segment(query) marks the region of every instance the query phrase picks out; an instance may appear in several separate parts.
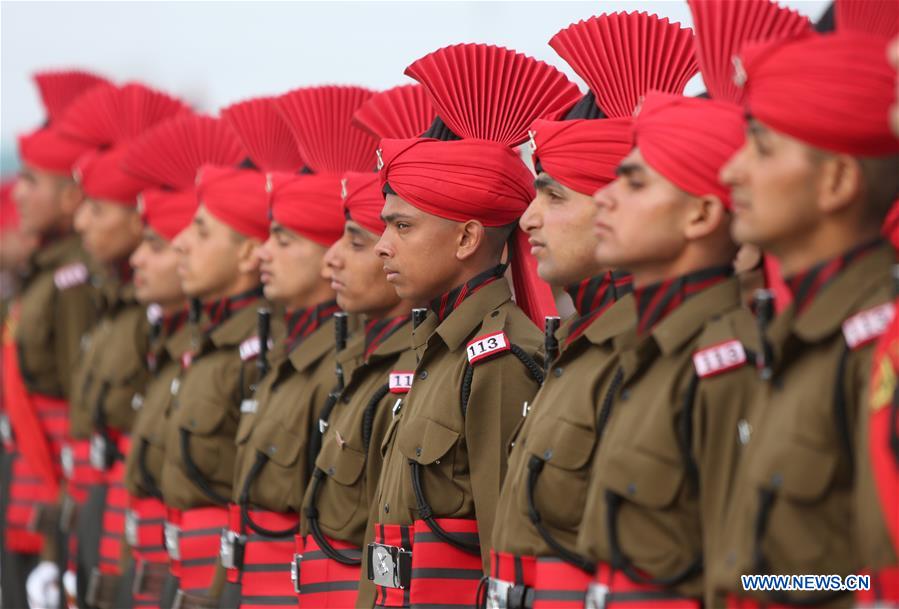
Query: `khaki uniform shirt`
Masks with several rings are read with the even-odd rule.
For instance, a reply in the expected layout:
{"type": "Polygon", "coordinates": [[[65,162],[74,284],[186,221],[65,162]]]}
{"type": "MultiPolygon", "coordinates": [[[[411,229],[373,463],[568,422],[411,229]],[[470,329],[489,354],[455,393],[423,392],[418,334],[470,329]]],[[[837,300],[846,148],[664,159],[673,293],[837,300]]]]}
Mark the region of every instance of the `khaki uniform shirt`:
{"type": "Polygon", "coordinates": [[[94,430],[116,429],[127,434],[130,430],[150,375],[146,363],[146,356],[149,349],[149,337],[150,325],[147,319],[146,308],[135,301],[133,284],[104,285],[107,296],[106,306],[100,321],[84,341],[84,349],[74,380],[70,416],[72,437],[83,439],[88,438],[94,430]]]}
{"type": "Polygon", "coordinates": [[[19,297],[20,313],[15,337],[22,377],[29,391],[58,398],[70,398],[73,372],[81,356],[81,339],[93,327],[97,317],[94,289],[90,282],[86,255],[77,236],[72,235],[39,250],[32,258],[32,268],[25,280],[19,297]]]}
{"type": "Polygon", "coordinates": [[[129,492],[136,497],[156,496],[159,489],[165,452],[165,431],[173,400],[176,382],[181,372],[181,355],[190,348],[190,328],[185,325],[170,336],[161,340],[151,349],[156,359],[156,371],[146,388],[141,406],[138,411],[133,425],[131,449],[126,459],[125,482],[129,492]]]}
{"type": "MultiPolygon", "coordinates": [[[[852,454],[863,450],[867,418],[860,420],[867,397],[873,342],[851,347],[849,342],[859,338],[858,314],[890,302],[890,271],[895,255],[886,243],[852,262],[823,289],[799,316],[791,306],[773,321],[767,333],[773,353],[773,379],[758,388],[751,424],[752,432],[734,482],[734,493],[715,553],[707,561],[713,600],[726,593],[743,594],[740,574],[851,574],[862,566],[858,539],[853,533],[854,493],[868,494],[864,501],[876,504],[869,474],[856,477],[855,469],[867,459],[852,454]],[[756,528],[760,513],[766,517],[763,532],[756,528]],[[842,398],[842,413],[837,413],[838,396],[842,398]],[[764,564],[753,559],[759,551],[764,564]]],[[[860,524],[865,531],[865,554],[882,562],[895,562],[881,518],[872,518],[860,524]]],[[[829,603],[835,606],[852,606],[852,593],[844,593],[829,603]]],[[[816,597],[827,600],[827,593],[789,593],[793,598],[816,597]]],[[[768,592],[759,597],[774,600],[768,592]]]]}
{"type": "MultiPolygon", "coordinates": [[[[596,422],[601,399],[602,381],[615,357],[612,338],[633,328],[636,324],[635,303],[632,295],[627,295],[613,304],[587,327],[581,335],[561,351],[536,397],[520,431],[515,437],[509,460],[509,470],[500,496],[493,542],[493,550],[521,556],[555,556],[554,552],[539,534],[529,518],[527,487],[529,474],[528,463],[534,456],[546,462],[534,490],[534,500],[543,525],[556,540],[573,552],[585,503],[591,463],[596,442],[596,422]]],[[[560,344],[564,344],[571,320],[558,333],[560,344]]]]}
{"type": "Polygon", "coordinates": [[[237,311],[204,337],[198,328],[192,327],[190,356],[183,356],[182,371],[176,378],[170,416],[167,421],[165,435],[165,456],[160,487],[167,505],[180,510],[226,504],[232,495],[235,463],[234,441],[240,419],[241,402],[252,398],[252,388],[259,376],[255,357],[242,358],[241,345],[255,337],[257,329],[257,308],[264,303],[260,299],[237,311]],[[182,445],[183,438],[187,439],[190,459],[199,471],[200,481],[192,477],[186,463],[182,445]]]}
{"type": "Polygon", "coordinates": [[[617,387],[606,386],[612,409],[593,463],[589,491],[577,545],[578,551],[596,561],[612,563],[615,557],[607,521],[612,507],[607,498],[611,492],[619,500],[615,522],[619,549],[636,571],[658,579],[673,577],[696,567],[673,588],[677,593],[698,598],[702,593],[702,560],[704,553],[703,526],[717,517],[740,451],[739,430],[751,403],[757,378],[752,356],[756,336],[754,319],[741,305],[738,280],[731,278],[691,296],[641,338],[633,331],[615,340],[618,348],[617,387]],[[710,356],[700,365],[693,356],[704,353],[710,356]],[[724,346],[731,347],[724,353],[713,351],[724,346]],[[690,385],[696,383],[691,397],[690,385]],[[721,366],[724,361],[734,367],[721,366]]]}
{"type": "Polygon", "coordinates": [[[381,449],[384,457],[376,503],[372,508],[372,517],[377,523],[411,525],[419,516],[408,463],[410,458],[422,465],[422,484],[436,518],[477,519],[484,569],[488,567],[489,549],[501,484],[506,472],[506,447],[521,416],[523,405],[533,399],[539,385],[520,360],[508,351],[475,363],[467,412],[463,418],[460,399],[470,340],[504,331],[510,341],[542,365],[542,334],[512,301],[508,283],[498,280],[483,287],[465,300],[440,323],[432,313],[413,333],[413,346],[420,355],[412,385],[400,412],[388,431],[381,449]]]}
{"type": "Polygon", "coordinates": [[[335,339],[334,319],[330,318],[307,337],[263,379],[253,399],[256,404],[254,413],[246,407],[236,436],[237,454],[231,500],[238,502],[245,486],[247,476],[257,459],[262,458],[267,461],[250,485],[249,502],[251,506],[277,512],[299,511],[310,473],[309,439],[330,393],[336,384],[335,339]]]}

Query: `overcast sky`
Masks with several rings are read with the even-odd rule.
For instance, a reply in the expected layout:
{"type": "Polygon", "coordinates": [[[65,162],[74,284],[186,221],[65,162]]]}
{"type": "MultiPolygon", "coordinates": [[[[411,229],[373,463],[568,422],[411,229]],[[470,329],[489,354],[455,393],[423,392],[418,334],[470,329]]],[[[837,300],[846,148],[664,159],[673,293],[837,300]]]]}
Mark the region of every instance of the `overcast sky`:
{"type": "MultiPolygon", "coordinates": [[[[15,170],[15,135],[41,122],[43,113],[29,75],[38,69],[79,66],[99,72],[119,82],[135,78],[184,98],[201,110],[213,111],[230,103],[258,95],[281,93],[299,86],[319,84],[355,84],[381,89],[407,82],[402,70],[415,59],[449,43],[484,42],[506,46],[552,63],[574,78],[571,71],[546,43],[553,34],[573,22],[610,10],[647,10],[689,26],[691,20],[685,1],[533,1],[476,2],[468,1],[275,2],[261,1],[40,2],[3,0],[0,4],[0,167],[3,175],[15,170]]],[[[816,19],[826,8],[826,0],[789,0],[784,3],[816,19]]],[[[688,87],[688,93],[701,89],[698,79],[688,87]]]]}

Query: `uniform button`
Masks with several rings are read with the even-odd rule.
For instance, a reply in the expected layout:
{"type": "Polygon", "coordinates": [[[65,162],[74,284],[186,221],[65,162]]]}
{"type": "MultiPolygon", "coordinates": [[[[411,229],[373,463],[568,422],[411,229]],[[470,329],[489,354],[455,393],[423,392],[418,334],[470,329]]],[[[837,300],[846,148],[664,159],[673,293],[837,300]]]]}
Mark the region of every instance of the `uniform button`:
{"type": "Polygon", "coordinates": [[[428,373],[426,370],[422,370],[419,374],[418,377],[420,380],[424,380],[428,377],[428,373]]]}
{"type": "Polygon", "coordinates": [[[561,377],[563,373],[563,368],[559,367],[558,367],[553,370],[554,377],[561,377]]]}
{"type": "Polygon", "coordinates": [[[331,476],[333,476],[335,472],[335,468],[333,467],[329,467],[327,470],[327,474],[331,476]]]}
{"type": "Polygon", "coordinates": [[[627,487],[627,490],[628,494],[632,496],[636,494],[636,487],[635,483],[629,483],[627,487]]]}
{"type": "Polygon", "coordinates": [[[772,477],[771,482],[772,486],[776,489],[782,485],[783,481],[783,475],[780,473],[775,473],[772,477]]]}
{"type": "Polygon", "coordinates": [[[384,511],[385,513],[389,513],[389,503],[385,503],[384,506],[384,511]]]}
{"type": "Polygon", "coordinates": [[[491,313],[491,317],[494,318],[498,316],[500,311],[496,310],[491,313]]]}
{"type": "Polygon", "coordinates": [[[422,448],[420,447],[416,447],[415,452],[417,457],[420,457],[422,453],[422,448]]]}
{"type": "Polygon", "coordinates": [[[626,388],[621,391],[620,395],[620,399],[623,401],[627,401],[629,399],[630,395],[630,390],[626,388]]]}
{"type": "Polygon", "coordinates": [[[276,452],[276,448],[274,445],[270,445],[267,450],[267,451],[270,455],[274,455],[276,452]]]}
{"type": "Polygon", "coordinates": [[[544,452],[543,457],[544,461],[548,461],[552,458],[553,454],[553,453],[552,449],[548,449],[544,452]]]}
{"type": "Polygon", "coordinates": [[[347,404],[349,403],[351,399],[350,395],[345,393],[342,397],[341,399],[343,403],[347,404]]]}

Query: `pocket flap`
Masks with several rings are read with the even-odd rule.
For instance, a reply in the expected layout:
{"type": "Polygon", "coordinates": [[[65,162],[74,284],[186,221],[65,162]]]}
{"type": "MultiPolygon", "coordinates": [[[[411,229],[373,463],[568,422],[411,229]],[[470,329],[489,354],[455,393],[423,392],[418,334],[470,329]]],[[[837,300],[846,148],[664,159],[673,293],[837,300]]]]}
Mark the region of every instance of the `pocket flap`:
{"type": "Polygon", "coordinates": [[[432,420],[421,417],[407,422],[398,432],[398,448],[405,457],[414,460],[423,465],[430,465],[448,453],[454,446],[460,437],[459,433],[432,420]]]}
{"type": "Polygon", "coordinates": [[[226,402],[215,402],[205,399],[197,399],[192,397],[189,401],[181,401],[181,406],[177,415],[180,426],[192,434],[201,435],[209,435],[218,430],[226,415],[226,402]]]}
{"type": "Polygon", "coordinates": [[[316,461],[316,466],[341,485],[348,486],[353,485],[359,480],[366,462],[365,454],[343,445],[343,449],[333,438],[328,438],[324,443],[316,461]]]}
{"type": "Polygon", "coordinates": [[[263,417],[259,417],[250,441],[256,450],[268,456],[271,461],[283,467],[289,467],[296,463],[300,450],[305,448],[306,444],[292,432],[286,429],[280,421],[276,421],[263,417]]]}
{"type": "Polygon", "coordinates": [[[777,450],[766,451],[760,455],[750,467],[749,475],[760,488],[774,489],[786,496],[801,501],[814,501],[820,499],[831,485],[840,456],[840,451],[829,451],[812,447],[799,441],[794,440],[790,443],[782,446],[777,450]]]}
{"type": "Polygon", "coordinates": [[[579,470],[586,466],[592,455],[596,439],[595,433],[591,430],[560,419],[555,419],[530,433],[526,440],[528,451],[542,459],[551,465],[567,470],[579,470]]]}
{"type": "Polygon", "coordinates": [[[630,502],[650,508],[659,509],[669,506],[674,500],[685,476],[682,464],[668,461],[647,453],[631,451],[612,456],[602,478],[608,488],[630,502]]]}

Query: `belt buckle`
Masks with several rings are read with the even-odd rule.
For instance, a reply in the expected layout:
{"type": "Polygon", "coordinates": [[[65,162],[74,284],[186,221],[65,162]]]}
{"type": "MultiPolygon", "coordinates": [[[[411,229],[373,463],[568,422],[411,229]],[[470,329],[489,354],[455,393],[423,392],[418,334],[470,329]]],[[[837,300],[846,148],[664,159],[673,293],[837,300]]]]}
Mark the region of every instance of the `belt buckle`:
{"type": "Polygon", "coordinates": [[[411,578],[411,562],[412,552],[406,551],[404,548],[376,543],[372,543],[368,545],[369,560],[368,564],[369,578],[375,584],[383,587],[403,589],[408,588],[411,578]]]}
{"type": "Polygon", "coordinates": [[[97,600],[100,585],[101,575],[99,568],[94,567],[91,571],[86,591],[85,598],[86,603],[90,606],[97,606],[97,600]]]}
{"type": "Polygon", "coordinates": [[[11,444],[13,440],[13,433],[11,424],[8,417],[4,414],[5,415],[0,415],[0,440],[5,444],[11,444]]]}
{"type": "Polygon", "coordinates": [[[303,558],[303,554],[295,553],[291,562],[290,575],[296,595],[300,593],[300,581],[301,563],[303,558]]]}
{"type": "Polygon", "coordinates": [[[143,593],[143,585],[147,561],[146,561],[137,557],[135,567],[134,576],[132,584],[132,595],[139,595],[143,593]]]}
{"type": "Polygon", "coordinates": [[[245,541],[245,537],[227,528],[223,528],[220,539],[220,558],[223,567],[227,569],[238,569],[242,568],[240,557],[238,557],[238,551],[245,541]]]}
{"type": "Polygon", "coordinates": [[[509,594],[514,585],[510,582],[491,577],[488,579],[488,586],[486,604],[486,609],[509,609],[509,594]]]}
{"type": "Polygon", "coordinates": [[[124,535],[127,544],[133,548],[137,546],[139,541],[138,530],[138,519],[135,511],[130,509],[126,511],[124,527],[124,535]]]}
{"type": "Polygon", "coordinates": [[[175,561],[180,560],[180,552],[179,543],[180,527],[170,522],[166,522],[164,528],[165,545],[171,560],[175,561]]]}
{"type": "Polygon", "coordinates": [[[607,585],[600,583],[591,583],[588,588],[585,600],[585,609],[605,609],[607,602],[607,598],[610,591],[607,585]]]}
{"type": "Polygon", "coordinates": [[[175,595],[174,599],[172,603],[171,609],[181,609],[182,604],[185,596],[185,594],[182,589],[178,589],[175,595]]]}
{"type": "Polygon", "coordinates": [[[74,453],[71,444],[66,444],[61,447],[60,460],[64,475],[69,481],[75,478],[75,464],[74,453]]]}
{"type": "Polygon", "coordinates": [[[90,446],[90,462],[93,468],[100,471],[105,471],[107,468],[107,442],[105,437],[97,433],[91,435],[90,446]]]}

